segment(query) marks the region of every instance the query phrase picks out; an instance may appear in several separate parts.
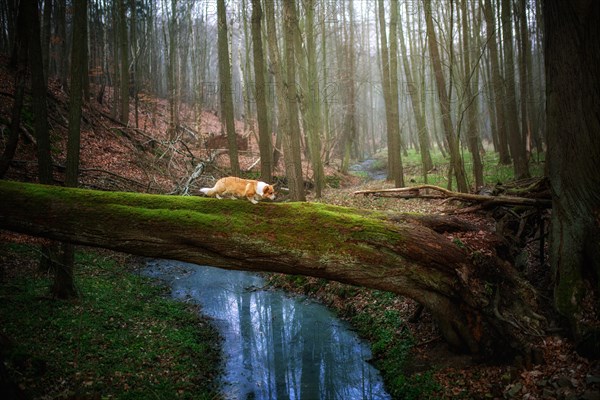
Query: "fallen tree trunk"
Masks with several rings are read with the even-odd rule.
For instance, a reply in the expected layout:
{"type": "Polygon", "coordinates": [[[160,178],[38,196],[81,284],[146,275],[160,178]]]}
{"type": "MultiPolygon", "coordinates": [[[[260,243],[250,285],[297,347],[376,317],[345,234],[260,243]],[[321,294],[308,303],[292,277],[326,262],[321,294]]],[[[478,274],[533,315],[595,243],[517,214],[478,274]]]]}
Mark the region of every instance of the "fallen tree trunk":
{"type": "Polygon", "coordinates": [[[406,198],[442,198],[455,199],[471,203],[477,203],[484,207],[491,207],[503,205],[528,206],[542,208],[552,208],[552,203],[550,199],[545,199],[510,196],[489,196],[466,193],[461,193],[452,191],[433,185],[419,185],[410,187],[384,189],[362,190],[353,192],[356,195],[360,194],[367,195],[394,195],[406,198]],[[435,195],[428,193],[423,193],[422,190],[433,190],[440,193],[435,195]]]}
{"type": "Polygon", "coordinates": [[[448,342],[457,347],[474,353],[503,356],[529,352],[543,321],[536,313],[535,291],[508,265],[495,257],[471,256],[445,237],[410,219],[392,218],[387,214],[314,203],[261,203],[255,206],[248,202],[192,197],[105,192],[0,181],[0,228],[78,244],[94,246],[150,257],[172,259],[232,269],[309,275],[392,292],[412,298],[431,310],[448,342]]]}

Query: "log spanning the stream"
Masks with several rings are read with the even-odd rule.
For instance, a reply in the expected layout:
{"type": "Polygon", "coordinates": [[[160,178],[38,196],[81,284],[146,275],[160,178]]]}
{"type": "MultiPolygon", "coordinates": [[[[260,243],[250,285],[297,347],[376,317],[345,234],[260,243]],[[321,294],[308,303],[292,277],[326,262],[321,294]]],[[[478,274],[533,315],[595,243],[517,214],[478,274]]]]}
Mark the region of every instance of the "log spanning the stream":
{"type": "Polygon", "coordinates": [[[4,181],[0,181],[0,228],[77,244],[100,247],[143,256],[178,260],[230,269],[309,275],[392,292],[412,298],[431,310],[448,342],[457,347],[474,353],[513,354],[526,352],[532,345],[534,334],[539,332],[541,321],[536,312],[535,292],[508,264],[494,257],[478,262],[446,237],[425,226],[426,222],[375,212],[314,203],[263,203],[253,205],[246,201],[224,200],[185,196],[172,196],[96,191],[4,181]]]}

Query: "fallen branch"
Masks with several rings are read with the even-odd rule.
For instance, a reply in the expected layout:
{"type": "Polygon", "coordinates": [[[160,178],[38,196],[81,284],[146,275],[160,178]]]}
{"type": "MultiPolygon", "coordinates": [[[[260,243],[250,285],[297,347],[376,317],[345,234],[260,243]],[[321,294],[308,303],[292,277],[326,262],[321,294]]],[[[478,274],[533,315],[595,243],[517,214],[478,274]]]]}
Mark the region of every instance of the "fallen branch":
{"type": "Polygon", "coordinates": [[[386,189],[366,190],[355,191],[354,194],[373,195],[391,194],[394,195],[398,194],[405,198],[407,197],[418,198],[450,198],[471,203],[479,203],[482,208],[494,207],[501,205],[513,205],[528,206],[540,208],[551,208],[551,199],[538,199],[522,197],[506,196],[489,196],[465,193],[456,192],[432,185],[418,185],[418,186],[399,188],[386,189]],[[429,193],[421,193],[422,190],[433,190],[441,193],[438,195],[433,195],[429,193]]]}

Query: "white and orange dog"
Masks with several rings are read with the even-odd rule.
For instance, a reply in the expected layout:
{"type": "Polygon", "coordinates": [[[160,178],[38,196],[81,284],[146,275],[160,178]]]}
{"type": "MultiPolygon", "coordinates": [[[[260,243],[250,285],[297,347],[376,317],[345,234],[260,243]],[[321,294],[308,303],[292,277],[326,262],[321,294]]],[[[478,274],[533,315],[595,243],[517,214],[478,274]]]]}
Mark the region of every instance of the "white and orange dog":
{"type": "Polygon", "coordinates": [[[260,200],[266,199],[275,200],[275,191],[273,186],[261,181],[244,179],[236,177],[226,177],[218,180],[213,188],[201,188],[200,190],[203,194],[220,199],[224,197],[237,198],[246,198],[255,205],[260,200]]]}

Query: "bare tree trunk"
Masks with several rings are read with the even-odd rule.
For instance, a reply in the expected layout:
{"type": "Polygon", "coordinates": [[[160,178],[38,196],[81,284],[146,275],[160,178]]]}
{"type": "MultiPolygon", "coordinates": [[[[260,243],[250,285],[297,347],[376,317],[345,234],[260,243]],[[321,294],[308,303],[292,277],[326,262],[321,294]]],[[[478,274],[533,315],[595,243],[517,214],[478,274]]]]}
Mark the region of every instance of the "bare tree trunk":
{"type": "Polygon", "coordinates": [[[290,192],[290,196],[293,201],[305,201],[305,197],[304,184],[302,174],[301,149],[300,142],[300,130],[298,110],[298,98],[296,88],[295,55],[294,36],[297,23],[297,19],[294,0],[288,0],[283,3],[285,40],[286,68],[286,78],[288,113],[288,129],[284,134],[283,140],[284,144],[284,157],[286,165],[286,173],[290,192]]]}
{"type": "Polygon", "coordinates": [[[240,171],[234,117],[231,76],[231,67],[229,58],[228,31],[225,5],[224,0],[217,0],[218,28],[218,48],[219,70],[220,85],[221,107],[221,112],[225,122],[231,168],[233,176],[240,176],[240,171]]]}
{"type": "Polygon", "coordinates": [[[600,23],[600,3],[579,0],[567,2],[560,0],[544,0],[543,7],[545,34],[545,59],[547,107],[549,176],[553,201],[550,259],[554,278],[554,300],[557,309],[569,322],[580,352],[586,356],[596,358],[600,357],[600,330],[597,323],[600,316],[600,223],[600,175],[597,170],[600,157],[600,123],[597,113],[592,112],[600,102],[600,81],[598,77],[598,65],[600,61],[600,23]]]}
{"type": "Polygon", "coordinates": [[[49,54],[50,48],[51,26],[51,18],[53,6],[53,0],[44,0],[43,4],[43,15],[42,34],[41,39],[42,55],[44,74],[45,85],[47,86],[48,79],[49,75],[49,54]]]}
{"type": "Polygon", "coordinates": [[[502,25],[504,51],[506,94],[505,98],[507,127],[508,129],[509,145],[513,162],[515,179],[521,179],[529,177],[528,162],[525,150],[524,142],[518,121],[517,102],[515,86],[515,73],[514,54],[512,38],[513,34],[512,27],[512,20],[510,6],[510,0],[502,0],[502,25]]]}
{"type": "Polygon", "coordinates": [[[483,172],[483,165],[479,149],[479,145],[480,139],[477,130],[477,87],[473,88],[477,83],[477,79],[473,79],[473,76],[477,77],[476,70],[480,67],[471,63],[470,52],[471,54],[470,41],[470,37],[467,7],[467,0],[461,0],[462,27],[463,54],[464,70],[464,89],[463,102],[464,106],[462,114],[466,111],[467,115],[467,139],[469,150],[472,156],[473,162],[473,173],[475,180],[475,188],[478,189],[484,185],[483,172]]]}
{"type": "Polygon", "coordinates": [[[320,88],[319,86],[316,42],[314,32],[314,16],[315,0],[305,0],[306,20],[306,52],[308,83],[307,87],[308,91],[308,112],[307,117],[308,135],[311,163],[313,170],[313,178],[315,185],[315,194],[317,198],[321,198],[325,180],[325,175],[321,155],[322,144],[320,134],[322,127],[322,122],[320,106],[323,102],[319,92],[320,88]]]}
{"type": "Polygon", "coordinates": [[[528,157],[530,153],[530,145],[532,141],[531,132],[531,120],[530,105],[533,99],[529,98],[529,92],[531,76],[531,72],[528,66],[528,59],[531,60],[531,55],[527,22],[527,7],[526,0],[519,0],[519,4],[518,13],[520,46],[519,57],[519,80],[521,124],[521,130],[525,156],[528,157]]]}
{"type": "Polygon", "coordinates": [[[119,0],[118,6],[119,18],[119,42],[120,70],[120,93],[121,97],[120,104],[120,119],[124,125],[128,125],[129,121],[129,59],[128,54],[129,46],[127,16],[127,7],[124,0],[119,0]]]}
{"type": "Polygon", "coordinates": [[[138,65],[137,42],[137,19],[136,4],[135,0],[130,0],[130,9],[132,10],[131,17],[131,30],[132,58],[133,69],[132,74],[132,93],[134,100],[134,109],[135,127],[139,129],[139,103],[138,88],[137,86],[140,73],[138,65]]]}
{"type": "Polygon", "coordinates": [[[323,85],[323,95],[322,99],[323,111],[323,124],[325,148],[325,164],[329,164],[330,160],[331,135],[330,128],[330,114],[328,90],[329,88],[327,70],[328,72],[327,43],[327,35],[325,34],[326,20],[326,3],[322,3],[320,19],[321,35],[321,50],[322,58],[321,62],[323,85]]]}
{"type": "MultiPolygon", "coordinates": [[[[409,54],[407,50],[402,25],[402,23],[399,24],[399,39],[401,46],[401,52],[404,56],[402,57],[407,87],[410,97],[415,120],[421,153],[422,171],[426,184],[427,182],[427,172],[433,168],[433,164],[430,152],[430,141],[424,113],[422,111],[422,102],[419,87],[416,83],[415,75],[413,72],[411,64],[407,56],[409,54]]],[[[411,52],[413,59],[415,53],[411,52]]],[[[409,34],[409,42],[412,42],[409,34]]],[[[422,95],[425,96],[424,90],[422,95]]]]}
{"type": "Polygon", "coordinates": [[[275,22],[274,2],[268,1],[265,9],[267,24],[267,34],[269,50],[270,69],[275,79],[275,83],[277,106],[277,129],[274,130],[277,132],[275,151],[273,158],[275,167],[277,166],[280,154],[280,144],[284,135],[286,130],[289,129],[288,122],[288,105],[286,101],[286,92],[284,84],[284,72],[281,61],[277,40],[277,32],[275,22]]]}
{"type": "Polygon", "coordinates": [[[58,47],[59,59],[57,62],[57,74],[63,87],[65,88],[69,85],[67,81],[68,75],[67,70],[69,57],[68,56],[69,52],[67,46],[66,21],[66,0],[57,0],[56,8],[57,16],[57,34],[59,41],[58,47]]]}
{"type": "Polygon", "coordinates": [[[263,53],[262,34],[261,30],[262,10],[260,0],[252,0],[252,39],[255,79],[255,96],[259,135],[259,149],[261,160],[261,179],[266,182],[271,182],[272,178],[273,164],[272,155],[271,132],[268,119],[266,98],[267,94],[267,89],[265,81],[265,59],[263,53]]]}
{"type": "MultiPolygon", "coordinates": [[[[388,179],[393,180],[397,187],[404,187],[404,181],[402,170],[401,150],[399,124],[398,106],[397,77],[397,53],[392,54],[392,47],[396,48],[397,44],[390,43],[389,51],[388,48],[383,0],[379,0],[379,24],[380,28],[382,81],[385,102],[387,129],[388,147],[388,179]],[[396,74],[394,80],[392,73],[396,74]],[[394,84],[397,89],[394,91],[394,84]]],[[[390,31],[397,29],[396,23],[390,22],[390,31]]],[[[392,35],[390,32],[390,42],[392,42],[392,35]]],[[[397,18],[397,12],[392,14],[397,18]]]]}
{"type": "MultiPolygon", "coordinates": [[[[69,108],[67,153],[65,185],[69,187],[77,187],[78,183],[80,151],[80,130],[83,98],[84,74],[86,74],[85,50],[87,38],[85,34],[87,21],[87,0],[82,0],[74,3],[73,14],[73,36],[71,56],[70,84],[71,90],[69,108]]],[[[64,241],[61,245],[61,256],[56,264],[53,284],[51,289],[53,296],[62,299],[76,298],[78,294],[74,281],[74,261],[75,245],[64,241]]]]}
{"type": "Polygon", "coordinates": [[[500,164],[510,164],[511,159],[508,148],[508,136],[505,117],[504,85],[500,70],[498,45],[497,44],[497,33],[494,13],[491,0],[485,0],[484,12],[486,23],[486,27],[488,39],[489,53],[491,68],[491,73],[493,92],[496,121],[496,126],[498,134],[498,146],[499,160],[500,164]]]}
{"type": "Polygon", "coordinates": [[[469,190],[466,179],[466,175],[463,162],[460,154],[459,143],[458,139],[455,135],[450,112],[450,102],[446,88],[446,83],[442,68],[436,36],[433,23],[431,4],[431,0],[425,0],[425,13],[427,32],[429,43],[429,50],[434,71],[440,107],[442,114],[442,120],[446,137],[448,143],[452,169],[453,167],[459,192],[468,192],[469,190]]]}

